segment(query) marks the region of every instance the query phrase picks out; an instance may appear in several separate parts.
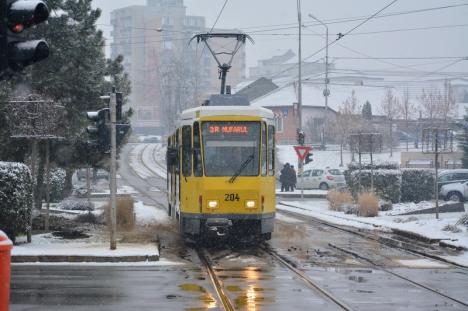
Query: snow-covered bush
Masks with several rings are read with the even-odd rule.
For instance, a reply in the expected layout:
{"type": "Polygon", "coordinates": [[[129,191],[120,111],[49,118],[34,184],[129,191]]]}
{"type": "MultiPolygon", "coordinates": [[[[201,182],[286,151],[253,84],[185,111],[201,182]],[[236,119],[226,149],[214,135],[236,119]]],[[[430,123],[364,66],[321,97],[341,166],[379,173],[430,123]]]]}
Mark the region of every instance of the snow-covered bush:
{"type": "Polygon", "coordinates": [[[442,231],[446,231],[454,233],[458,233],[461,232],[461,228],[460,230],[456,225],[452,225],[448,224],[442,228],[442,231]]]}
{"type": "Polygon", "coordinates": [[[464,214],[464,216],[463,214],[457,222],[456,225],[462,225],[468,228],[468,214],[464,214]]]}
{"type": "Polygon", "coordinates": [[[433,170],[427,169],[402,169],[401,196],[401,202],[413,202],[418,203],[422,201],[428,201],[434,198],[434,187],[435,175],[433,170]]]}
{"type": "MultiPolygon", "coordinates": [[[[396,203],[400,201],[401,175],[400,170],[375,169],[373,172],[373,181],[374,191],[380,198],[396,203]]],[[[351,172],[350,176],[350,181],[348,185],[353,196],[357,197],[360,191],[370,191],[371,187],[371,170],[364,170],[360,171],[359,170],[351,172]],[[359,184],[361,185],[361,189],[359,189],[359,184]]]]}
{"type": "MultiPolygon", "coordinates": [[[[50,171],[50,198],[51,202],[57,203],[64,199],[63,196],[63,189],[64,191],[66,173],[64,169],[57,168],[50,171]]],[[[46,183],[46,175],[44,172],[44,183],[46,183]]]]}
{"type": "Polygon", "coordinates": [[[59,203],[57,207],[60,209],[67,210],[90,211],[94,210],[94,206],[92,202],[88,202],[86,199],[68,198],[59,203]]]}
{"type": "Polygon", "coordinates": [[[14,241],[17,234],[26,232],[29,228],[29,221],[32,210],[32,197],[33,187],[31,174],[29,168],[25,165],[20,163],[4,162],[0,162],[0,228],[8,235],[10,239],[14,241]]]}

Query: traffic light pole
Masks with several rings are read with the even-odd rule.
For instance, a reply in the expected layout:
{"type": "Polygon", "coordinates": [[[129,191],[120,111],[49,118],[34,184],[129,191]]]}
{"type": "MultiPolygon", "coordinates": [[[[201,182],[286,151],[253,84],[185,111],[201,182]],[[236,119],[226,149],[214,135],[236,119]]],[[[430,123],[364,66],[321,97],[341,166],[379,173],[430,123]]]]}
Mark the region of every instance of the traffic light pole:
{"type": "Polygon", "coordinates": [[[110,191],[111,199],[110,214],[111,218],[110,243],[110,249],[115,250],[117,246],[116,243],[116,194],[117,190],[116,179],[116,113],[117,103],[115,89],[110,95],[110,110],[111,132],[111,154],[110,177],[110,191]]]}

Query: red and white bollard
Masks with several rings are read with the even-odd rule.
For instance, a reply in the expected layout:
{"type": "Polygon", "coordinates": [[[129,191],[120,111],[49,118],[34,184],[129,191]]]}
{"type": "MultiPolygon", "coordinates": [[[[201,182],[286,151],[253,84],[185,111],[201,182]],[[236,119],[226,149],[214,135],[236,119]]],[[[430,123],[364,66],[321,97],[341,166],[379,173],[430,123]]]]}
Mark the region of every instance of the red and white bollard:
{"type": "Polygon", "coordinates": [[[11,250],[13,246],[12,242],[9,239],[4,232],[0,230],[0,311],[9,311],[10,282],[10,270],[11,250]]]}

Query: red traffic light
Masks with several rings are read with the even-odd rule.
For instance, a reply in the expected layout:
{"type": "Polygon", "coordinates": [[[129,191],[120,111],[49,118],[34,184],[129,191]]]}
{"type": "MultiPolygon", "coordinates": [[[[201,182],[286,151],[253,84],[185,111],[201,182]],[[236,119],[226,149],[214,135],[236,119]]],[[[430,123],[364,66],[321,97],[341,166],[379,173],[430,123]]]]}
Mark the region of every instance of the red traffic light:
{"type": "Polygon", "coordinates": [[[25,29],[43,22],[49,17],[49,10],[47,6],[44,2],[35,0],[19,0],[10,4],[8,8],[8,21],[10,30],[15,33],[20,33],[25,29]]]}

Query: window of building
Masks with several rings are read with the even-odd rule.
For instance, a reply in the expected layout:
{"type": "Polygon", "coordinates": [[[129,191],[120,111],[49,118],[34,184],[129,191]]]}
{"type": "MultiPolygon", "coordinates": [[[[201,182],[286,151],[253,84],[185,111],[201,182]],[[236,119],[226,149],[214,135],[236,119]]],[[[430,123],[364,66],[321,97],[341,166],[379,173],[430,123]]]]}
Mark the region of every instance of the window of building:
{"type": "Polygon", "coordinates": [[[283,118],[281,117],[276,117],[275,120],[276,126],[276,130],[278,133],[282,133],[283,131],[283,118]]]}

